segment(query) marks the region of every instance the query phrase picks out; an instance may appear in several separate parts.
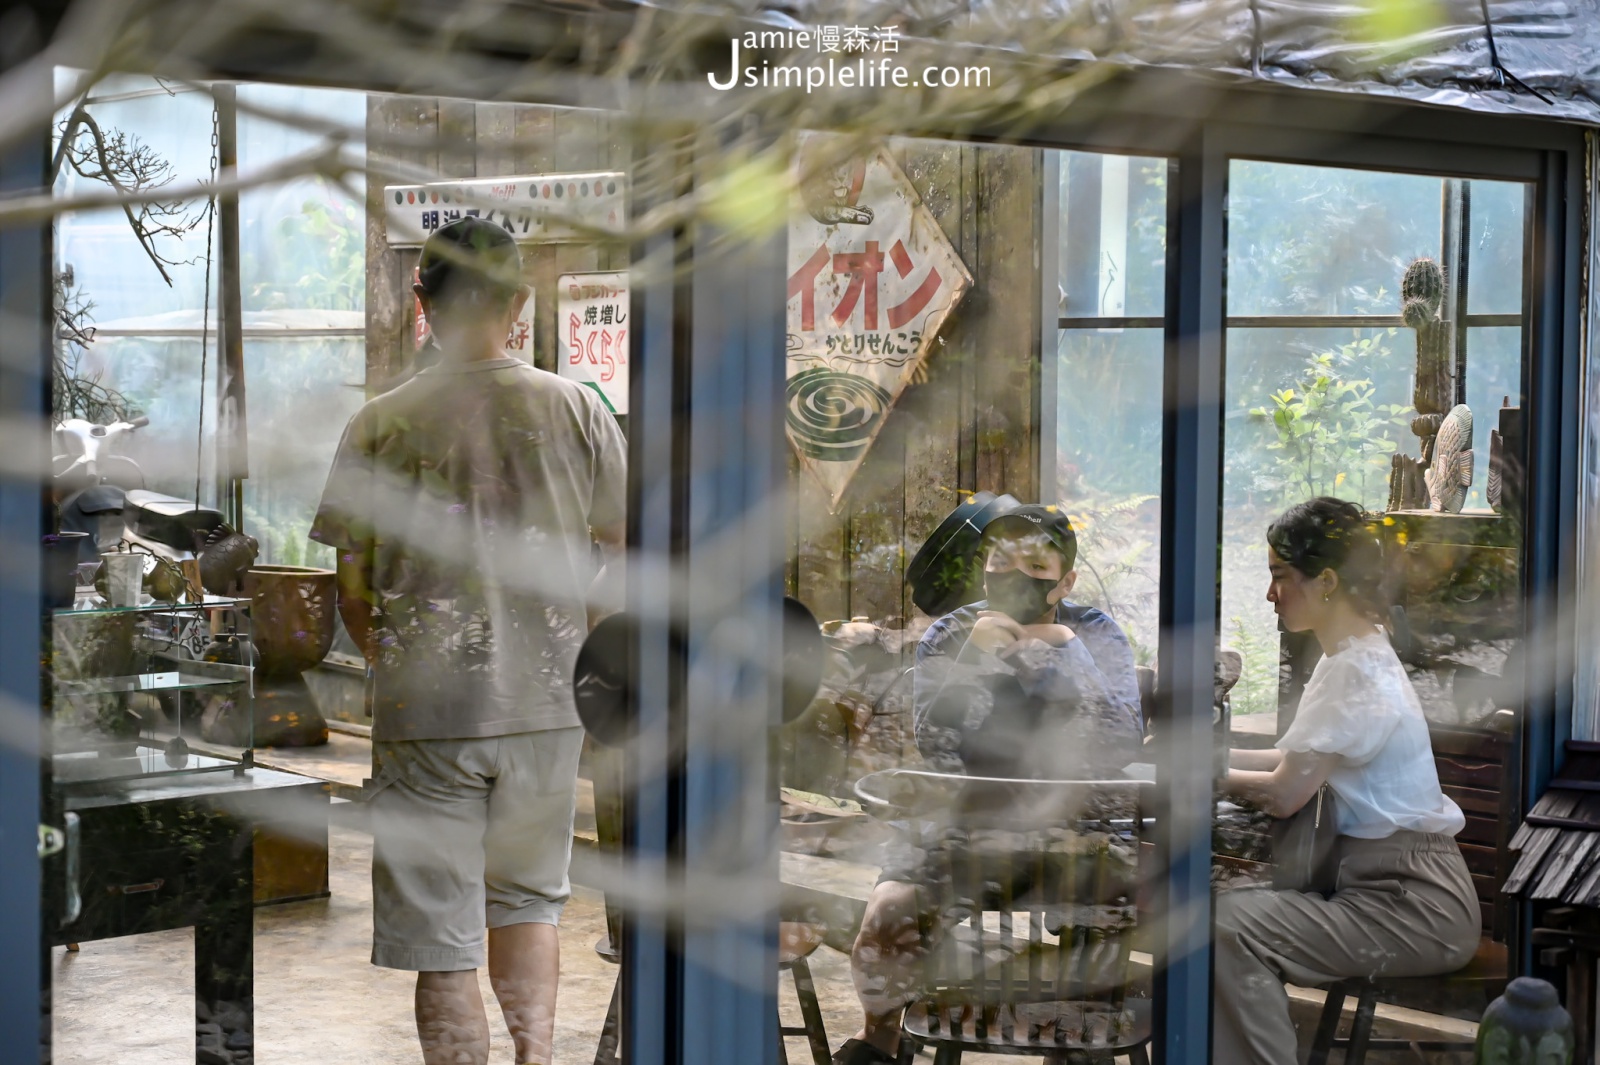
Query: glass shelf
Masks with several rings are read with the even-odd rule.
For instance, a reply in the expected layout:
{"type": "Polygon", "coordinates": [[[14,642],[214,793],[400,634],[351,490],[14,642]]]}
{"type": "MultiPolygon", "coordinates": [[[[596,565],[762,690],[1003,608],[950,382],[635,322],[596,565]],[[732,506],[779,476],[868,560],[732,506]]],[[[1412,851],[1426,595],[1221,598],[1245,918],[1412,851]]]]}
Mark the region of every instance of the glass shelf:
{"type": "Polygon", "coordinates": [[[246,752],[237,757],[219,757],[189,749],[170,757],[165,746],[157,746],[148,738],[119,751],[75,752],[54,755],[51,772],[57,785],[103,784],[114,781],[201,772],[213,772],[238,769],[246,752]]]}
{"type": "Polygon", "coordinates": [[[239,762],[220,750],[210,759],[168,757],[165,745],[181,731],[197,742],[244,750],[253,738],[254,672],[248,661],[206,661],[215,644],[220,658],[249,658],[250,600],[244,597],[209,595],[194,603],[147,602],[135,607],[113,608],[81,587],[76,609],[53,610],[53,652],[50,663],[55,677],[51,729],[54,770],[62,784],[214,771],[239,762]]]}
{"type": "Polygon", "coordinates": [[[177,671],[144,673],[125,676],[110,676],[81,680],[65,680],[57,682],[57,686],[64,694],[83,695],[167,691],[178,691],[239,684],[249,677],[227,678],[186,674],[177,671]]]}
{"type": "MultiPolygon", "coordinates": [[[[249,607],[250,599],[206,594],[199,603],[181,602],[175,603],[156,600],[136,606],[124,607],[113,607],[102,601],[95,604],[53,610],[55,617],[86,617],[100,615],[119,615],[176,611],[191,611],[205,609],[220,609],[249,607]]],[[[100,598],[97,593],[80,588],[75,603],[89,603],[100,598]]]]}

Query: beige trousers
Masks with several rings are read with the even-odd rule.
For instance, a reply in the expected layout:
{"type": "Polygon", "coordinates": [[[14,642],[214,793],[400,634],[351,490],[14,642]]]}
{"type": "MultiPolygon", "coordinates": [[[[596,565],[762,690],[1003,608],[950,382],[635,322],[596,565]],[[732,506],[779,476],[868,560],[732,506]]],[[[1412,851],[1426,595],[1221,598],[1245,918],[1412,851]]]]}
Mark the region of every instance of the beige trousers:
{"type": "Polygon", "coordinates": [[[1481,915],[1470,876],[1454,838],[1403,831],[1380,841],[1340,837],[1337,890],[1332,896],[1251,888],[1225,892],[1217,896],[1214,949],[1213,1061],[1218,1065],[1295,1065],[1297,1042],[1284,983],[1320,987],[1348,977],[1405,977],[1443,974],[1462,967],[1474,954],[1480,937],[1481,915]]]}

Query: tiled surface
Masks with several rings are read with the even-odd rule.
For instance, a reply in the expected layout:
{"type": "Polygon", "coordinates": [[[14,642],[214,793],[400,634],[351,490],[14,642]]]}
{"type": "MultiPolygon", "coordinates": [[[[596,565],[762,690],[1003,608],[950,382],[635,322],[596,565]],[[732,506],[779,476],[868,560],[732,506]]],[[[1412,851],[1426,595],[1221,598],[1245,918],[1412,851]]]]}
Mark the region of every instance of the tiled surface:
{"type": "MultiPolygon", "coordinates": [[[[257,1062],[261,1065],[366,1065],[420,1061],[411,1015],[412,977],[370,965],[370,838],[337,825],[331,832],[331,898],[258,909],[256,946],[257,1062]]],[[[53,952],[58,1009],[55,1031],[57,1065],[170,1065],[192,1060],[192,933],[183,930],[82,944],[81,953],[53,952]]],[[[556,1044],[556,1065],[590,1065],[617,969],[601,961],[591,948],[603,933],[603,907],[597,893],[579,887],[562,924],[563,959],[556,1044]]],[[[811,961],[832,1045],[854,1032],[858,1019],[846,957],[823,946],[811,961]]],[[[512,1063],[511,1045],[484,976],[481,982],[493,1035],[492,1063],[512,1063]]],[[[801,1023],[787,977],[780,986],[780,1006],[785,1024],[801,1023]]],[[[802,1039],[789,1041],[790,1060],[797,1065],[810,1061],[802,1039]]],[[[971,1055],[970,1065],[996,1065],[1021,1059],[971,1055]]]]}
{"type": "MultiPolygon", "coordinates": [[[[370,966],[370,838],[336,826],[331,833],[331,898],[258,909],[256,948],[256,1061],[268,1065],[364,1065],[420,1061],[411,1012],[413,976],[370,966]]],[[[182,930],[83,944],[80,953],[53,952],[56,986],[56,1062],[60,1065],[165,1065],[192,1060],[192,932],[182,930]]],[[[616,971],[598,959],[591,946],[603,933],[603,910],[596,894],[581,890],[568,909],[563,927],[563,979],[558,1007],[557,1062],[589,1065],[616,971]]],[[[511,1047],[484,975],[481,982],[494,1034],[493,1062],[512,1062],[511,1047]]]]}
{"type": "MultiPolygon", "coordinates": [[[[256,950],[257,1062],[261,1065],[365,1065],[420,1062],[411,1014],[412,976],[370,966],[370,838],[356,831],[336,826],[331,831],[331,898],[258,909],[256,950]]],[[[192,933],[184,930],[83,944],[81,954],[52,953],[56,985],[56,1062],[60,1065],[168,1065],[192,1061],[192,933]]],[[[603,933],[603,909],[598,893],[580,887],[565,915],[562,931],[563,954],[555,1065],[590,1065],[617,970],[601,961],[591,948],[603,933]]],[[[836,1047],[859,1023],[846,957],[824,946],[811,959],[831,1044],[836,1047]]],[[[493,1064],[511,1065],[511,1046],[484,977],[481,982],[493,1034],[493,1064]]],[[[780,983],[780,1005],[786,1025],[800,1023],[790,982],[780,983]]],[[[1029,1062],[1026,1058],[971,1055],[966,1065],[1029,1062]]],[[[789,1041],[789,1059],[796,1065],[810,1062],[802,1039],[789,1041]]],[[[1412,1060],[1374,1054],[1368,1062],[1412,1060]]]]}

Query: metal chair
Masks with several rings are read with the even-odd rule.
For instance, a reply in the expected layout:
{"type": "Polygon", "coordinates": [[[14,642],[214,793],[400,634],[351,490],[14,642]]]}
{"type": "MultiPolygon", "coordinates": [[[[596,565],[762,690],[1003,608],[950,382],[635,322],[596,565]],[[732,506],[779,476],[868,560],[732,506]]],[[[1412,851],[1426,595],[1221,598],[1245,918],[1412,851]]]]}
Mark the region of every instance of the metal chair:
{"type": "Polygon", "coordinates": [[[1151,1036],[1149,1001],[1128,997],[1130,945],[1135,927],[1139,853],[1142,825],[1135,781],[1042,781],[952,776],[917,770],[887,770],[862,778],[856,792],[880,816],[931,816],[938,821],[941,844],[932,851],[934,925],[944,927],[938,943],[930,940],[921,992],[908,1009],[902,1031],[917,1043],[936,1048],[935,1065],[959,1065],[964,1052],[1036,1056],[1049,1063],[1129,1057],[1136,1065],[1148,1065],[1147,1046],[1151,1036]]]}

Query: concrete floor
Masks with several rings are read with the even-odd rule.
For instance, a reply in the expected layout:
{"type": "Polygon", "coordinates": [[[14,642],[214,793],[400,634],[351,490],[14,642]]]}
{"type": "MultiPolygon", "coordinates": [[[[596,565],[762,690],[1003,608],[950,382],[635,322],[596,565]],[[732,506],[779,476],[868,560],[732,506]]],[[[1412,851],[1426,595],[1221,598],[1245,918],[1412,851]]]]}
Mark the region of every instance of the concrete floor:
{"type": "MultiPolygon", "coordinates": [[[[262,1065],[397,1065],[421,1061],[411,1014],[413,976],[369,965],[371,837],[337,824],[330,831],[330,899],[265,907],[256,911],[256,1061],[262,1065]]],[[[192,932],[181,930],[83,944],[80,953],[54,952],[55,1010],[55,1062],[59,1065],[169,1065],[193,1061],[192,932]]],[[[579,887],[566,911],[562,926],[562,974],[553,1065],[590,1065],[617,971],[598,957],[592,948],[604,933],[604,911],[599,893],[579,887]]],[[[860,1023],[845,956],[824,946],[810,960],[831,1045],[836,1048],[860,1023]]],[[[493,1065],[513,1065],[512,1048],[485,978],[480,980],[493,1032],[493,1065]]],[[[791,982],[784,976],[778,991],[784,1024],[800,1024],[791,982]]],[[[810,1058],[803,1039],[790,1039],[787,1047],[792,1065],[808,1065],[810,1058]]],[[[1032,1059],[969,1054],[965,1065],[999,1065],[1032,1059]]],[[[1297,1018],[1309,1033],[1319,1003],[1297,1001],[1297,1018]]],[[[1369,1065],[1417,1061],[1406,1052],[1369,1055],[1369,1065]]],[[[1435,1063],[1468,1061],[1471,1055],[1428,1055],[1435,1063]]],[[[1438,1037],[1432,1030],[1417,1029],[1417,1034],[1438,1037]]]]}
{"type": "MultiPolygon", "coordinates": [[[[256,1061],[262,1065],[370,1065],[421,1061],[411,1016],[412,976],[370,966],[370,836],[335,825],[330,838],[331,898],[262,908],[256,913],[256,1061]]],[[[83,944],[80,953],[54,952],[56,1065],[164,1065],[192,1061],[192,932],[181,930],[83,944]]],[[[617,971],[598,958],[592,946],[604,933],[603,905],[598,893],[579,887],[563,918],[563,952],[554,1065],[590,1065],[617,971]]],[[[811,961],[832,1046],[854,1032],[858,1019],[845,956],[822,946],[811,961]]],[[[512,1048],[484,976],[480,979],[491,1023],[494,1065],[512,1065],[512,1048]]],[[[785,1024],[801,1023],[788,978],[780,986],[780,1007],[785,1024]]],[[[803,1039],[788,1043],[793,1065],[810,1062],[803,1039]]],[[[970,1065],[995,1065],[1020,1059],[987,1056],[968,1056],[970,1065]]]]}

